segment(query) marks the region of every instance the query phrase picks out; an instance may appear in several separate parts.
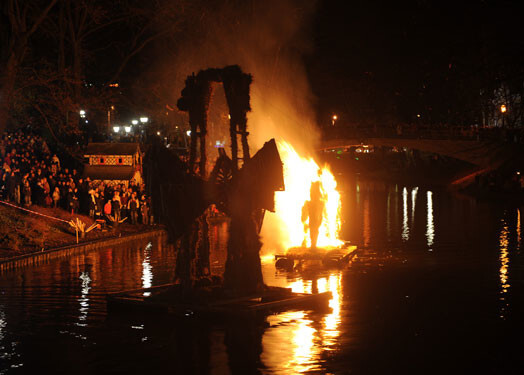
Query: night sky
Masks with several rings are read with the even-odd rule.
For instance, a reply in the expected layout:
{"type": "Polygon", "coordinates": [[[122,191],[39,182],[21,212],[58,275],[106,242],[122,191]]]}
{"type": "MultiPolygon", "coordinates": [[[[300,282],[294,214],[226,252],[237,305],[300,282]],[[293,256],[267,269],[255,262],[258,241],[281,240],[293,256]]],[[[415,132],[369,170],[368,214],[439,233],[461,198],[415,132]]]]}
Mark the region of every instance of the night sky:
{"type": "Polygon", "coordinates": [[[315,50],[306,60],[314,92],[320,99],[320,113],[323,118],[329,118],[332,111],[343,115],[341,120],[351,124],[398,121],[411,122],[417,114],[423,114],[427,122],[447,122],[476,121],[472,113],[476,109],[478,94],[481,89],[492,89],[502,81],[519,79],[522,86],[524,59],[524,27],[522,21],[524,10],[522,1],[411,1],[391,2],[369,1],[319,1],[313,32],[315,50]]]}

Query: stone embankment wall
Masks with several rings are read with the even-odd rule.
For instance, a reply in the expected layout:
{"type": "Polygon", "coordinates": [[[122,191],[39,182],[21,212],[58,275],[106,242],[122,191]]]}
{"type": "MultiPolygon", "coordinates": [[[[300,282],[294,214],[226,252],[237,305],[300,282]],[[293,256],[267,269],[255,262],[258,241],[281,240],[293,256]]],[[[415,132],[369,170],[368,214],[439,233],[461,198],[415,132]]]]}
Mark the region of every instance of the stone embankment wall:
{"type": "Polygon", "coordinates": [[[167,232],[163,229],[155,229],[136,233],[119,236],[104,238],[56,248],[2,260],[0,260],[0,273],[9,270],[27,266],[36,266],[40,264],[45,263],[53,259],[79,254],[99,249],[117,245],[127,242],[140,240],[150,238],[163,237],[167,238],[167,232]]]}

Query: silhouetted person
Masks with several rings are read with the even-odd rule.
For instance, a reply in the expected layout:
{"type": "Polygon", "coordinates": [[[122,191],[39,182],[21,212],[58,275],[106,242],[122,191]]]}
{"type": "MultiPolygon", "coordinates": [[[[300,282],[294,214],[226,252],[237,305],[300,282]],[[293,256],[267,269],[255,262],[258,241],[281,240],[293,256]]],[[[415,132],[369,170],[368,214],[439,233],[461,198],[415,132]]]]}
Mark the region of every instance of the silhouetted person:
{"type": "Polygon", "coordinates": [[[320,181],[316,181],[311,184],[310,191],[310,200],[306,202],[303,208],[302,216],[302,220],[304,224],[309,216],[309,227],[311,243],[311,248],[316,248],[319,233],[319,229],[322,222],[323,211],[324,209],[324,204],[321,189],[320,181]]]}

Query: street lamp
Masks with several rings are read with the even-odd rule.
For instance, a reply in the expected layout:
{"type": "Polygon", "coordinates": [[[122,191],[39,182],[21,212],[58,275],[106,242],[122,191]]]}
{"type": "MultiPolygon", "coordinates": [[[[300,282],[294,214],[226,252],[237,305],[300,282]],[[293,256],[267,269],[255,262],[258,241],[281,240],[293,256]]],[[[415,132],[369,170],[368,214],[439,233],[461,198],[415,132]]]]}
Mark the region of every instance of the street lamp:
{"type": "Polygon", "coordinates": [[[133,125],[137,125],[138,124],[138,120],[133,120],[131,121],[133,125]]]}
{"type": "Polygon", "coordinates": [[[86,111],[82,109],[82,110],[79,111],[80,116],[81,118],[85,118],[86,116],[86,111]]]}
{"type": "Polygon", "coordinates": [[[505,113],[507,112],[507,108],[505,104],[503,104],[500,106],[500,110],[502,114],[502,127],[506,126],[505,125],[505,113]]]}
{"type": "Polygon", "coordinates": [[[333,115],[332,118],[332,125],[334,126],[336,121],[338,118],[338,116],[337,115],[333,115]]]}
{"type": "Polygon", "coordinates": [[[147,123],[149,121],[148,117],[140,117],[140,122],[143,123],[147,123]]]}
{"type": "Polygon", "coordinates": [[[131,129],[131,126],[125,126],[124,128],[126,133],[130,133],[131,129]]]}
{"type": "Polygon", "coordinates": [[[120,127],[118,126],[114,126],[113,129],[114,132],[117,133],[120,131],[120,127]]]}

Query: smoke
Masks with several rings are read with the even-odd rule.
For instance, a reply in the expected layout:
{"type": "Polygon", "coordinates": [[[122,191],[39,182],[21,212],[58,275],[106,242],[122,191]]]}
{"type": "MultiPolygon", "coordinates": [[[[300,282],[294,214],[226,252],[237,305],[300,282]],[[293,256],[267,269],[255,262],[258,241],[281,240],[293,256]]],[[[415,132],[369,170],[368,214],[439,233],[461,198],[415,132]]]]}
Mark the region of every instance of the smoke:
{"type": "MultiPolygon", "coordinates": [[[[307,28],[315,7],[314,2],[305,0],[230,0],[228,1],[205,1],[208,5],[199,18],[199,26],[179,49],[177,67],[177,93],[183,87],[186,76],[202,69],[237,64],[246,72],[253,75],[253,83],[251,87],[251,104],[252,110],[248,115],[249,142],[253,153],[271,138],[285,139],[304,152],[313,150],[318,133],[314,124],[315,114],[312,109],[313,99],[302,60],[303,56],[311,50],[307,28]]],[[[224,104],[223,93],[217,90],[215,100],[211,104],[211,111],[224,104]]]]}
{"type": "MultiPolygon", "coordinates": [[[[254,75],[251,87],[251,104],[252,110],[248,115],[248,126],[250,147],[252,155],[269,139],[285,140],[303,155],[312,153],[318,137],[318,132],[315,122],[316,116],[313,109],[314,99],[310,89],[302,57],[311,51],[308,27],[316,5],[313,1],[301,0],[235,0],[229,1],[211,2],[215,7],[209,8],[200,16],[199,23],[202,28],[196,31],[179,50],[177,66],[177,93],[183,87],[186,76],[202,69],[238,64],[244,72],[254,75]]],[[[224,138],[228,133],[228,119],[223,119],[221,127],[225,130],[220,137],[214,129],[218,119],[228,113],[222,89],[216,90],[210,107],[209,122],[209,138],[224,138]]],[[[268,214],[265,218],[262,234],[264,249],[278,250],[281,243],[279,236],[281,221],[274,215],[268,214]]],[[[207,154],[211,159],[216,155],[211,152],[207,154]]],[[[210,143],[214,143],[215,139],[210,139],[210,143]]]]}

